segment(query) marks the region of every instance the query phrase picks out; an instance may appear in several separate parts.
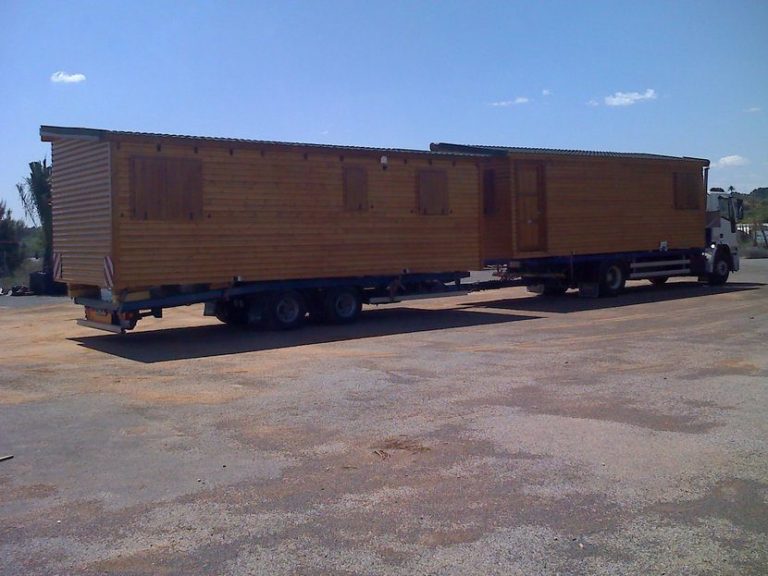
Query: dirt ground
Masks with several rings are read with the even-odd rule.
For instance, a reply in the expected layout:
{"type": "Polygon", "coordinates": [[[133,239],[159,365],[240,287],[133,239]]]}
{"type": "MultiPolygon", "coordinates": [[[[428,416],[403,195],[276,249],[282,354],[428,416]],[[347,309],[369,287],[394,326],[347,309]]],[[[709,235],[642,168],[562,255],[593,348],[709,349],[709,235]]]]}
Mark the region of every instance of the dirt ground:
{"type": "Polygon", "coordinates": [[[74,325],[82,311],[65,299],[26,300],[23,306],[0,296],[0,456],[15,456],[0,463],[0,570],[4,575],[65,574],[222,574],[245,575],[332,574],[429,574],[764,575],[768,566],[768,261],[751,261],[722,289],[679,280],[659,289],[637,282],[619,297],[607,299],[540,298],[517,288],[366,311],[357,326],[313,326],[291,333],[237,331],[202,316],[200,306],[169,311],[164,320],[145,320],[134,333],[120,338],[74,325]]]}

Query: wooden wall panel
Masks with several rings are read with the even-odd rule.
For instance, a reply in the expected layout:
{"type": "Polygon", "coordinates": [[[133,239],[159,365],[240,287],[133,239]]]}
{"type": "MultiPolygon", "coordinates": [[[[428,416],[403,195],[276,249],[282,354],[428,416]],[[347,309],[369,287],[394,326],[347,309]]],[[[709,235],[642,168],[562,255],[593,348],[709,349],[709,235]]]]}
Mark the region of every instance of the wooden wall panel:
{"type": "Polygon", "coordinates": [[[110,143],[78,140],[63,140],[52,143],[52,202],[53,224],[53,251],[62,257],[62,281],[71,284],[84,284],[104,287],[103,258],[112,254],[112,227],[110,171],[110,143]]]}
{"type": "Polygon", "coordinates": [[[134,289],[161,284],[230,282],[235,275],[249,281],[400,273],[404,268],[416,273],[477,269],[480,265],[480,243],[477,216],[479,209],[475,160],[388,153],[388,169],[381,168],[379,151],[349,153],[308,147],[303,150],[266,145],[262,150],[213,146],[165,144],[157,151],[155,142],[124,141],[116,154],[116,211],[120,253],[117,277],[118,287],[134,289]],[[131,158],[153,156],[168,158],[195,158],[201,160],[203,208],[202,219],[193,221],[163,221],[131,219],[130,192],[131,158]],[[421,215],[418,210],[417,175],[421,170],[445,171],[450,213],[443,215],[421,215]],[[362,167],[366,170],[368,210],[345,210],[344,166],[362,167]]]}
{"type": "MultiPolygon", "coordinates": [[[[522,251],[511,240],[506,252],[509,258],[552,256],[613,252],[653,250],[658,249],[661,242],[666,241],[669,248],[686,248],[703,246],[705,194],[701,170],[703,166],[689,161],[613,158],[560,157],[555,159],[544,157],[534,159],[529,156],[516,159],[525,161],[538,160],[545,164],[545,175],[547,206],[547,249],[543,251],[522,251]],[[680,210],[675,208],[675,172],[698,174],[699,206],[695,209],[680,210]]],[[[510,169],[514,170],[515,158],[508,158],[510,169]]]]}
{"type": "MultiPolygon", "coordinates": [[[[505,158],[489,160],[481,164],[480,171],[492,170],[494,177],[494,209],[490,214],[483,210],[480,215],[481,220],[483,248],[483,261],[507,259],[511,257],[512,240],[514,237],[512,195],[512,173],[510,164],[505,158]]],[[[482,186],[483,173],[478,176],[482,186]]]]}

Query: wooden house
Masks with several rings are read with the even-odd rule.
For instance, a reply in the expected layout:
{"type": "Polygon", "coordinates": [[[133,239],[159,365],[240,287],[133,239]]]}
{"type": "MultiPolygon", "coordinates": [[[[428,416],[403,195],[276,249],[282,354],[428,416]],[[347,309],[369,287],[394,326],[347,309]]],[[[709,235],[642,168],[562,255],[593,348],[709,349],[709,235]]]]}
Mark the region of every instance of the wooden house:
{"type": "Polygon", "coordinates": [[[503,263],[516,259],[681,249],[700,248],[705,244],[706,177],[709,161],[704,159],[629,153],[594,152],[466,145],[440,143],[431,145],[431,151],[481,154],[486,157],[479,162],[482,261],[503,263]]]}
{"type": "Polygon", "coordinates": [[[116,300],[158,286],[209,285],[224,286],[233,282],[348,277],[473,270],[481,267],[477,156],[470,153],[382,149],[181,136],[42,126],[40,138],[52,144],[54,249],[58,279],[68,284],[72,295],[91,293],[96,289],[109,288],[116,300]]]}

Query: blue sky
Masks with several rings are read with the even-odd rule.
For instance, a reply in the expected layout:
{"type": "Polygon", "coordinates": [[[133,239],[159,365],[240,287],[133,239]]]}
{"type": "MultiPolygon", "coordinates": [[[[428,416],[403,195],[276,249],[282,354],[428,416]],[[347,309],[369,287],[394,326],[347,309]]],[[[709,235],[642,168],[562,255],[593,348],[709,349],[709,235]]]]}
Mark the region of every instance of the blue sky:
{"type": "Polygon", "coordinates": [[[144,1],[52,2],[0,0],[0,82],[0,196],[21,216],[15,185],[28,172],[27,163],[50,153],[37,134],[41,124],[199,135],[389,147],[427,148],[431,141],[520,146],[644,152],[702,157],[713,160],[710,185],[733,186],[745,193],[768,182],[768,1],[751,1],[468,1],[299,1],[199,2],[144,1]]]}

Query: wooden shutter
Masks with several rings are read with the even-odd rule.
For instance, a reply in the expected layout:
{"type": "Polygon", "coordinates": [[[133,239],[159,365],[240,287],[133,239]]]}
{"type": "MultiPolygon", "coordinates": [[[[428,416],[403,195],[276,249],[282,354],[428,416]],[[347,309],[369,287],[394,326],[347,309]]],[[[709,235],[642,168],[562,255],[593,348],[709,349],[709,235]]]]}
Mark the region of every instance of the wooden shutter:
{"type": "Polygon", "coordinates": [[[188,159],[167,159],[165,169],[164,220],[196,220],[203,218],[202,185],[202,166],[200,160],[188,159]]]}
{"type": "Polygon", "coordinates": [[[344,168],[343,173],[344,209],[348,211],[368,211],[368,191],[367,172],[364,167],[356,166],[349,166],[344,168]]]}
{"type": "Polygon", "coordinates": [[[134,157],[130,161],[130,197],[131,217],[140,220],[195,220],[203,217],[202,170],[201,160],[190,159],[169,158],[134,157]]]}
{"type": "Polygon", "coordinates": [[[421,171],[418,175],[418,204],[419,212],[426,215],[443,214],[448,214],[450,210],[447,183],[447,174],[443,171],[432,170],[428,171],[421,171]]]}
{"type": "Polygon", "coordinates": [[[162,198],[164,191],[164,161],[160,158],[147,158],[137,157],[131,159],[130,174],[130,205],[132,218],[143,220],[154,220],[162,218],[162,198]]]}

